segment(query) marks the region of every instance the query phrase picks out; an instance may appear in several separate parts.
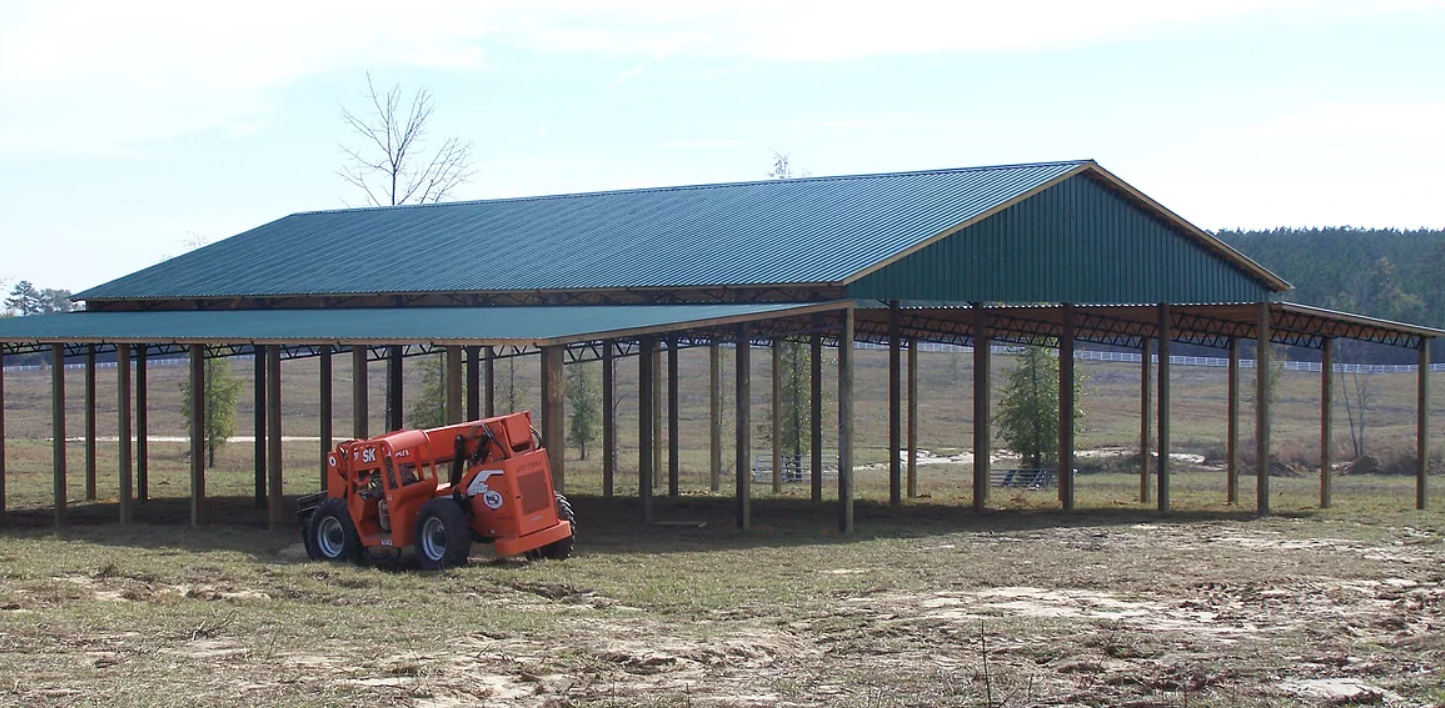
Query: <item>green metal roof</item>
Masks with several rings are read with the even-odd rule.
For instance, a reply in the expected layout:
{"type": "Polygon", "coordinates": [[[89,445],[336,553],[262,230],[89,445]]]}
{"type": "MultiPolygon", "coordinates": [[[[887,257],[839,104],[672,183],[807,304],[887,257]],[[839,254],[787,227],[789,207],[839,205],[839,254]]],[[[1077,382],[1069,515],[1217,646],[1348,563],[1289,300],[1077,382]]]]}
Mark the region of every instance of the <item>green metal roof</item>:
{"type": "Polygon", "coordinates": [[[1093,165],[1089,160],[1020,165],[664,188],[545,197],[299,213],[284,218],[80,293],[78,299],[274,297],[292,295],[516,291],[837,283],[907,252],[956,226],[986,214],[1093,165]]]}
{"type": "Polygon", "coordinates": [[[526,344],[539,346],[734,323],[845,308],[850,303],[832,302],[813,304],[754,304],[407,308],[298,310],[278,309],[198,311],[84,312],[0,319],[0,343],[251,343],[298,344],[343,343],[526,344]]]}

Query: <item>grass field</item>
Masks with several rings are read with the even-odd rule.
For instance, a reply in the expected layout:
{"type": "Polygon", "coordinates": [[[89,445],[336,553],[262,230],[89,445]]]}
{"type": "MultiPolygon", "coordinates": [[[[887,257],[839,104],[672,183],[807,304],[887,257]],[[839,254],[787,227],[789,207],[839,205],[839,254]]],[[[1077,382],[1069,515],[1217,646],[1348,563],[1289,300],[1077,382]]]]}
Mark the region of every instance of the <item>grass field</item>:
{"type": "MultiPolygon", "coordinates": [[[[101,445],[99,503],[81,501],[80,445],[71,445],[72,528],[58,535],[51,528],[46,376],[10,376],[6,383],[10,525],[0,535],[0,705],[31,706],[727,706],[1094,706],[1445,705],[1445,512],[1413,512],[1413,478],[1345,475],[1336,480],[1336,508],[1318,511],[1314,477],[1273,479],[1275,518],[1261,519],[1224,503],[1224,474],[1218,466],[1181,465],[1174,488],[1176,512],[1165,518],[1137,504],[1137,477],[1119,472],[1081,475],[1078,513],[1060,513],[1053,491],[996,490],[989,511],[968,510],[968,465],[922,466],[921,498],[889,509],[884,470],[859,470],[858,534],[838,536],[834,504],[813,505],[791,484],[777,497],[758,488],[752,532],[732,530],[730,499],[706,493],[705,358],[689,352],[682,405],[685,495],[657,501],[659,519],[704,522],[701,528],[643,527],[634,499],[635,477],[623,474],[617,499],[602,500],[596,460],[569,460],[569,484],[581,519],[577,557],[565,562],[494,561],[479,547],[469,567],[439,574],[307,562],[294,532],[268,533],[251,500],[250,445],[228,445],[208,479],[210,524],[189,529],[184,445],[154,443],[150,502],[138,511],[139,525],[116,527],[113,445],[101,445]]],[[[922,447],[943,452],[968,447],[969,368],[945,355],[924,355],[922,447]]],[[[1132,367],[1089,365],[1086,447],[1130,443],[1137,425],[1137,375],[1132,367]]],[[[1176,376],[1176,439],[1201,448],[1223,437],[1222,371],[1185,369],[1176,376]]],[[[864,352],[859,363],[860,462],[879,463],[886,434],[881,353],[864,352]]],[[[1413,432],[1413,377],[1381,377],[1373,445],[1404,446],[1413,432]]],[[[1313,377],[1287,375],[1275,435],[1282,445],[1316,447],[1313,377]]],[[[315,432],[314,363],[286,364],[287,434],[315,432]]],[[[153,369],[155,435],[181,435],[173,390],[181,369],[153,369]]],[[[286,444],[288,492],[315,488],[316,443],[286,444]]],[[[635,448],[625,401],[622,470],[635,470],[635,448]]],[[[1252,478],[1242,481],[1242,508],[1253,509],[1252,478]]]]}

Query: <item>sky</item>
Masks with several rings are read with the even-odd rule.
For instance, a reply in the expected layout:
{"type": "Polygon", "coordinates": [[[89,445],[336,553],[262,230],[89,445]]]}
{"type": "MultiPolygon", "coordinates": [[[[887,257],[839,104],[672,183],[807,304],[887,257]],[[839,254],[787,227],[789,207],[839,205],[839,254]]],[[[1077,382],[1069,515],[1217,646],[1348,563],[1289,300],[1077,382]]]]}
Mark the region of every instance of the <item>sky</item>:
{"type": "Polygon", "coordinates": [[[379,87],[426,88],[435,97],[428,144],[453,136],[473,144],[476,177],[452,193],[458,200],[765,179],[775,150],[814,176],[1089,158],[1206,229],[1293,226],[1445,228],[1445,0],[943,1],[891,0],[885,3],[618,0],[498,2],[394,2],[314,0],[236,3],[0,1],[0,280],[79,291],[179,254],[198,240],[219,240],[294,212],[364,205],[364,197],[338,175],[344,148],[361,146],[342,121],[341,109],[365,110],[368,71],[379,87]]]}

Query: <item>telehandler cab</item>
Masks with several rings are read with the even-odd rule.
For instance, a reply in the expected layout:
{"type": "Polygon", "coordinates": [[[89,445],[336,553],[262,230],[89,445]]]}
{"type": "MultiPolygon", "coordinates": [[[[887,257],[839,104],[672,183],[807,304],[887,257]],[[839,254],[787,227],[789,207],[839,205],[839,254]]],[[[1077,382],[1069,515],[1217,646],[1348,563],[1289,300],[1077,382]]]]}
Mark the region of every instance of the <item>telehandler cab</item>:
{"type": "Polygon", "coordinates": [[[328,453],[326,490],[299,499],[298,518],[308,556],[320,560],[359,560],[375,550],[415,546],[415,554],[422,569],[439,569],[464,565],[473,541],[492,542],[498,557],[526,554],[530,558],[569,558],[574,545],[575,517],[566,497],[554,491],[547,454],[531,427],[530,413],[523,412],[428,430],[402,430],[369,439],[344,442],[328,453]]]}

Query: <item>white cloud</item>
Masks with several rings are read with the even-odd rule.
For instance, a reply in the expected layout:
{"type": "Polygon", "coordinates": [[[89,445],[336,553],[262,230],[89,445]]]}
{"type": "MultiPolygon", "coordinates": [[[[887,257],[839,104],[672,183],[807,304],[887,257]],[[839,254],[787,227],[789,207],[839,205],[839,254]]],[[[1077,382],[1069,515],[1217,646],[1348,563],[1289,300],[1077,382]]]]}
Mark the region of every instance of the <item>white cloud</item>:
{"type": "Polygon", "coordinates": [[[604,90],[609,91],[616,89],[640,73],[644,70],[644,66],[638,65],[630,68],[622,72],[607,85],[604,90]]]}
{"type": "MultiPolygon", "coordinates": [[[[474,70],[484,66],[488,47],[507,45],[533,51],[603,54],[654,59],[674,56],[801,61],[827,61],[893,54],[1050,51],[1124,39],[1264,12],[1306,10],[1313,15],[1416,11],[1442,6],[1442,0],[1213,0],[1209,2],[1158,2],[1154,0],[1042,0],[1016,3],[897,0],[884,4],[802,2],[782,0],[704,0],[683,3],[660,0],[434,0],[405,7],[380,0],[257,0],[237,5],[164,0],[124,2],[63,0],[0,6],[0,150],[123,154],[140,149],[146,142],[210,129],[238,133],[237,126],[263,126],[274,120],[276,91],[310,77],[333,71],[416,67],[474,70]]],[[[614,88],[636,75],[636,67],[613,80],[614,88]]]]}

